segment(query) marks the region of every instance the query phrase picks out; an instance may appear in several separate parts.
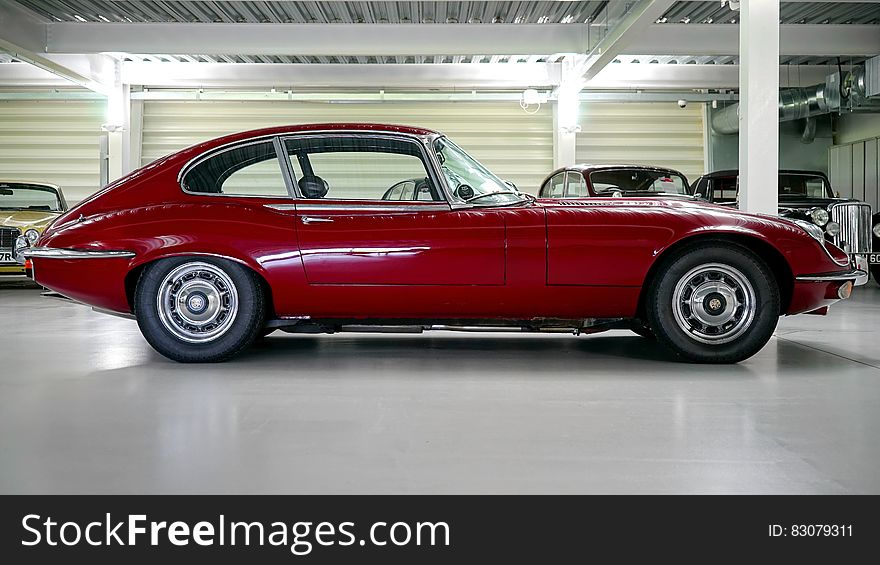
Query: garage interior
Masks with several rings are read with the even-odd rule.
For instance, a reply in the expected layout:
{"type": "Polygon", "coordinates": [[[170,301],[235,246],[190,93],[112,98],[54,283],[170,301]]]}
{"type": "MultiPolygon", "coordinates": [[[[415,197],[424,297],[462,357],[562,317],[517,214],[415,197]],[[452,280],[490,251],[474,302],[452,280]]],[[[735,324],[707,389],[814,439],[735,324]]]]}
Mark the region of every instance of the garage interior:
{"type": "MultiPolygon", "coordinates": [[[[213,0],[0,0],[0,177],[58,184],[72,206],[129,172],[199,141],[264,126],[318,122],[372,122],[422,126],[444,132],[491,169],[532,195],[555,168],[576,163],[657,165],[680,170],[692,181],[705,173],[739,167],[746,210],[775,213],[776,169],[825,172],[839,197],[859,199],[880,212],[880,2],[753,1],[747,27],[741,2],[652,0],[488,2],[213,0]]],[[[880,346],[880,286],[874,278],[824,315],[783,318],[773,339],[757,356],[734,366],[680,364],[656,344],[621,329],[592,336],[436,333],[420,335],[291,335],[276,331],[231,363],[179,366],[151,350],[133,321],[110,317],[78,304],[48,298],[30,281],[0,279],[0,493],[731,493],[852,494],[880,492],[880,346]]]]}

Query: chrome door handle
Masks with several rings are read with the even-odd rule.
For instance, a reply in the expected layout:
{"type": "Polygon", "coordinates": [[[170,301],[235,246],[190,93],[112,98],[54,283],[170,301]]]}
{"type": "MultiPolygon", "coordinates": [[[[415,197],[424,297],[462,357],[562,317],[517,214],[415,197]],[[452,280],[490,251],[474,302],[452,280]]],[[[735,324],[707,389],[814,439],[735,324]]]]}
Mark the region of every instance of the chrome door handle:
{"type": "Polygon", "coordinates": [[[301,220],[303,224],[320,223],[329,223],[334,221],[330,218],[317,217],[305,216],[301,216],[301,220]]]}

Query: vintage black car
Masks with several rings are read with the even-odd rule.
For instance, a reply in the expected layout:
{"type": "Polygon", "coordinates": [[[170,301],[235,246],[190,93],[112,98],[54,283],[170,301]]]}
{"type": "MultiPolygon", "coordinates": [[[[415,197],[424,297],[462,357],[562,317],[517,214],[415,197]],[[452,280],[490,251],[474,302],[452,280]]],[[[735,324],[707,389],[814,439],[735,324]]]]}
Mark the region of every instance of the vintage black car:
{"type": "MultiPolygon", "coordinates": [[[[832,188],[828,178],[823,172],[798,170],[781,170],[779,174],[779,215],[788,218],[809,221],[824,234],[825,238],[850,254],[854,265],[862,271],[868,272],[869,260],[878,237],[876,231],[872,235],[872,228],[877,224],[876,215],[873,220],[870,204],[854,199],[841,198],[832,188]]],[[[738,201],[738,170],[726,170],[710,173],[700,177],[692,184],[691,189],[695,196],[723,205],[736,206],[738,201]]],[[[874,267],[875,279],[880,269],[878,264],[874,267]]],[[[866,277],[856,283],[861,285],[867,282],[866,277]]]]}

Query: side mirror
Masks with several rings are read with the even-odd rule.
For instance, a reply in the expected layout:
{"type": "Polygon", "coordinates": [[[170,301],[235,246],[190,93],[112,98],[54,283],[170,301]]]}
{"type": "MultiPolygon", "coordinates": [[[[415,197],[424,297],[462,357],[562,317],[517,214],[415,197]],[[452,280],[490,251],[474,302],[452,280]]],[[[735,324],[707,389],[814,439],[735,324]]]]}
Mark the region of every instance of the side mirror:
{"type": "Polygon", "coordinates": [[[457,195],[464,200],[468,200],[474,197],[475,193],[474,189],[470,186],[466,184],[461,184],[456,191],[457,195]]]}
{"type": "Polygon", "coordinates": [[[516,191],[518,191],[518,189],[514,182],[508,180],[504,180],[504,183],[511,188],[516,191]]]}

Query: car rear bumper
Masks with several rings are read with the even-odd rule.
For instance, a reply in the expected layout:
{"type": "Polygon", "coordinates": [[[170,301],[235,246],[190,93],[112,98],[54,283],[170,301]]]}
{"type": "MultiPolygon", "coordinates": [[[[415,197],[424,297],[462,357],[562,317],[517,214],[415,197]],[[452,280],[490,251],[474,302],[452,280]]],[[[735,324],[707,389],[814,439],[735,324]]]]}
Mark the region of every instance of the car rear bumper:
{"type": "Polygon", "coordinates": [[[25,250],[24,255],[33,263],[33,277],[37,283],[66,297],[101,309],[119,313],[129,313],[131,310],[125,286],[125,277],[129,270],[129,264],[135,253],[127,251],[80,250],[45,248],[36,247],[25,250]]]}

